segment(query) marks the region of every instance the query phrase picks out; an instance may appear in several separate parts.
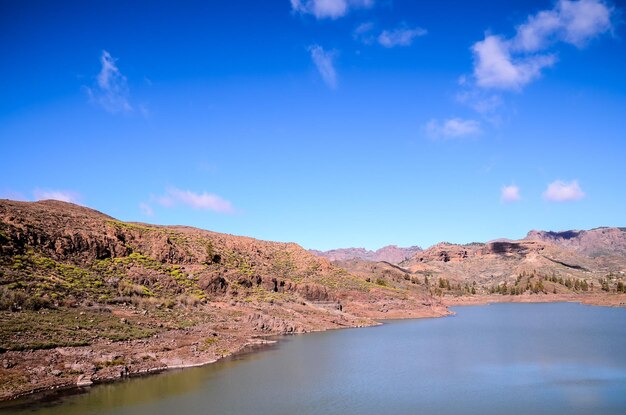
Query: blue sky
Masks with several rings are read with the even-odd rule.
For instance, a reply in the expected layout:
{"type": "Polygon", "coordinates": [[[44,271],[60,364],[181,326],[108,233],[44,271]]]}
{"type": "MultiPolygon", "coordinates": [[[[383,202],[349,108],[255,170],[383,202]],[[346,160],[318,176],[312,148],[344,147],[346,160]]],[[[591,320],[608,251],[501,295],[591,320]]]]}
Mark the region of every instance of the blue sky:
{"type": "Polygon", "coordinates": [[[623,17],[624,3],[595,0],[565,1],[419,2],[395,0],[288,0],[280,1],[94,2],[0,1],[0,141],[4,166],[0,181],[0,197],[23,200],[52,198],[77,202],[123,220],[185,225],[270,240],[297,242],[307,248],[327,249],[350,246],[377,248],[388,244],[428,246],[440,241],[464,243],[504,237],[521,238],[531,229],[582,229],[600,226],[625,226],[626,184],[626,50],[623,17]]]}

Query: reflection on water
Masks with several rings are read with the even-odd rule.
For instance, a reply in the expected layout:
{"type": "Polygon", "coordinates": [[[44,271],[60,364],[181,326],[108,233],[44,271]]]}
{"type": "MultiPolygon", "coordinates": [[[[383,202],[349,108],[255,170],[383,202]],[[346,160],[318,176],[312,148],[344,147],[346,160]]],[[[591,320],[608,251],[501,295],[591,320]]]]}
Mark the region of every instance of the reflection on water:
{"type": "Polygon", "coordinates": [[[557,304],[501,304],[486,306],[456,308],[457,316],[441,319],[396,321],[379,327],[336,331],[289,337],[258,353],[247,354],[204,367],[184,370],[94,387],[84,394],[63,397],[50,402],[10,409],[7,413],[52,414],[157,414],[407,414],[411,413],[430,414],[622,414],[626,413],[626,310],[561,303],[557,304]]]}
{"type": "Polygon", "coordinates": [[[250,361],[263,357],[257,351],[267,351],[277,347],[275,343],[269,343],[261,346],[255,345],[249,347],[240,353],[229,357],[209,366],[184,369],[178,369],[138,378],[127,379],[111,383],[102,384],[92,387],[73,389],[59,393],[53,392],[42,396],[35,401],[27,398],[23,399],[16,404],[11,402],[5,403],[5,408],[0,407],[0,414],[21,413],[34,413],[80,415],[90,413],[108,413],[103,411],[117,412],[120,408],[131,407],[145,403],[154,402],[169,396],[183,395],[194,393],[201,393],[201,388],[214,377],[223,371],[243,360],[250,361]]]}

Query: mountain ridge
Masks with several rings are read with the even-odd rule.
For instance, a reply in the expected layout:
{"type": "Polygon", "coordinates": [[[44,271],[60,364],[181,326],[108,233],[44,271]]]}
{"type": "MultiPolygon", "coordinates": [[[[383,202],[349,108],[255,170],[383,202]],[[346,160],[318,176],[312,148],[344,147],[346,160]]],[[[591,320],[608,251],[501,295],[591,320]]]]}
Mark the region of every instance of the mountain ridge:
{"type": "Polygon", "coordinates": [[[339,248],[326,251],[308,250],[318,256],[324,257],[332,261],[340,261],[354,259],[360,259],[372,261],[383,261],[396,264],[408,258],[418,252],[422,251],[422,248],[418,246],[404,247],[400,247],[396,245],[388,245],[376,250],[368,250],[362,247],[356,248],[339,248]]]}

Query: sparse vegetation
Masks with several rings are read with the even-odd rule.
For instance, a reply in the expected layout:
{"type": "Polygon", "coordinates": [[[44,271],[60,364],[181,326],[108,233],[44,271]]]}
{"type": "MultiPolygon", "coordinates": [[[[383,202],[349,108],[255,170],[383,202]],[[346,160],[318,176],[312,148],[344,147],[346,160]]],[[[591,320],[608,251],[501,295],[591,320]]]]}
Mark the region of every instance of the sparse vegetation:
{"type": "Polygon", "coordinates": [[[97,337],[114,341],[123,341],[148,337],[158,332],[158,329],[149,327],[123,323],[119,318],[105,312],[70,309],[57,309],[55,310],[26,311],[12,312],[4,311],[0,312],[0,350],[33,350],[60,347],[90,345],[97,337]]]}

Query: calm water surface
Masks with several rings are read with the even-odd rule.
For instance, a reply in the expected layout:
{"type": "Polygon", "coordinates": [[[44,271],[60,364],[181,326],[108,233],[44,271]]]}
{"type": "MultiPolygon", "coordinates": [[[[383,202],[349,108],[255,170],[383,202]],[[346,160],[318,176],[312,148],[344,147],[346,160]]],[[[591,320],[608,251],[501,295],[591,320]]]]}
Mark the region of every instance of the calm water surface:
{"type": "Polygon", "coordinates": [[[378,327],[344,330],[288,337],[263,351],[205,367],[174,372],[94,387],[87,393],[1,412],[11,413],[80,415],[97,414],[181,415],[192,414],[279,414],[563,414],[626,414],[626,309],[597,307],[560,303],[556,304],[505,304],[453,308],[458,314],[451,318],[395,321],[378,327]]]}

